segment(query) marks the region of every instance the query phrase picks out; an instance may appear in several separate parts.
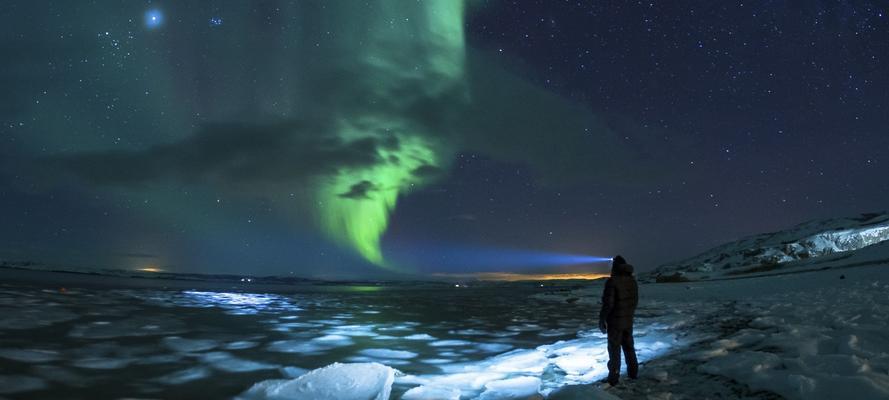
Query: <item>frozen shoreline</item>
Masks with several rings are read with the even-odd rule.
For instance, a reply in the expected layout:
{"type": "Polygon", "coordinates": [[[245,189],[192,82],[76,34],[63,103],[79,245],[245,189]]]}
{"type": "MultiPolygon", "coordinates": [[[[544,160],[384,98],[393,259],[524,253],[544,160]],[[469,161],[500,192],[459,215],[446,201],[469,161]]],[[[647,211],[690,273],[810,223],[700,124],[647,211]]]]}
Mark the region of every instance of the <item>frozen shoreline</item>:
{"type": "Polygon", "coordinates": [[[2,396],[10,398],[57,397],[67,393],[89,393],[111,398],[125,396],[193,397],[213,382],[214,397],[236,396],[257,383],[275,380],[282,384],[335,362],[377,364],[402,371],[391,382],[392,399],[456,398],[467,399],[528,398],[576,399],[616,396],[626,399],[727,398],[830,398],[847,389],[861,394],[860,398],[884,398],[889,392],[889,344],[885,335],[889,322],[889,268],[882,264],[804,273],[734,280],[642,285],[636,327],[637,347],[643,363],[640,380],[623,382],[603,393],[592,384],[605,375],[605,339],[594,328],[602,282],[572,290],[546,292],[546,288],[519,286],[511,288],[420,290],[287,294],[191,290],[42,288],[0,284],[0,331],[5,339],[0,354],[2,396]]]}
{"type": "MultiPolygon", "coordinates": [[[[642,366],[640,379],[607,390],[624,399],[648,398],[665,399],[713,397],[815,399],[837,398],[854,392],[859,399],[876,399],[889,397],[889,338],[884,334],[889,328],[889,265],[875,263],[866,265],[768,277],[751,277],[747,279],[641,285],[641,304],[663,302],[671,307],[705,315],[690,325],[678,319],[676,328],[688,332],[698,330],[702,335],[677,356],[659,357],[642,366]],[[703,302],[718,308],[708,311],[699,305],[703,302]]],[[[565,301],[571,297],[594,306],[600,287],[589,287],[575,291],[536,295],[554,301],[565,301]]]]}

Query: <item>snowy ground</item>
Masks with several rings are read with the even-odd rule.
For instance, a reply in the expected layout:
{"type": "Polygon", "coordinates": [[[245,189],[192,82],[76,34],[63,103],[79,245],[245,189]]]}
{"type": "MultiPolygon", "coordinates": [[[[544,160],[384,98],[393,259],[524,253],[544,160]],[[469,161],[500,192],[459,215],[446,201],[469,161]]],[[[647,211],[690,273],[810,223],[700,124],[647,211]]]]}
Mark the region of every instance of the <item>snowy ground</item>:
{"type": "Polygon", "coordinates": [[[593,383],[605,376],[605,338],[594,329],[601,283],[570,291],[520,286],[506,288],[403,291],[360,287],[341,293],[262,294],[185,290],[125,289],[52,289],[0,284],[0,398],[48,398],[197,397],[286,398],[293,391],[317,386],[324,376],[343,378],[336,385],[406,399],[493,399],[528,398],[579,399],[618,397],[628,399],[760,398],[835,398],[853,393],[856,399],[889,398],[889,270],[885,265],[867,264],[862,266],[768,277],[691,283],[643,285],[635,332],[642,365],[640,378],[601,392],[593,383]],[[362,368],[315,370],[335,362],[362,363],[362,368]]]}
{"type": "MultiPolygon", "coordinates": [[[[889,265],[869,265],[769,277],[693,283],[642,285],[642,303],[683,310],[673,324],[680,331],[704,336],[686,347],[647,363],[641,369],[641,379],[607,390],[611,394],[627,399],[763,398],[816,399],[834,399],[852,396],[856,399],[889,399],[889,302],[889,265]]],[[[579,292],[552,297],[580,296],[582,300],[590,300],[595,287],[579,292]]]]}

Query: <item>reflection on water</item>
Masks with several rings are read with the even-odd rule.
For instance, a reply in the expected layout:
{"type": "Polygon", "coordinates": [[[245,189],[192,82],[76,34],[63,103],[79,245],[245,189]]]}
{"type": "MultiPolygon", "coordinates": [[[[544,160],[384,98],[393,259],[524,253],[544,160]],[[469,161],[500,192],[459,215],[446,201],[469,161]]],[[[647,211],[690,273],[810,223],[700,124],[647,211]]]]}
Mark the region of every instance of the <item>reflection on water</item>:
{"type": "MultiPolygon", "coordinates": [[[[379,362],[404,372],[395,382],[393,399],[407,393],[452,393],[455,389],[470,399],[489,387],[533,386],[537,382],[542,393],[567,384],[591,382],[605,375],[605,337],[593,329],[596,311],[584,305],[539,301],[528,296],[544,289],[521,286],[502,288],[445,288],[417,290],[384,288],[370,285],[352,285],[325,292],[288,294],[140,289],[43,291],[0,285],[0,371],[0,382],[21,382],[0,387],[0,394],[34,397],[117,397],[139,395],[147,397],[231,397],[264,380],[290,378],[334,362],[379,362]]],[[[640,361],[667,351],[676,341],[664,312],[642,312],[652,317],[640,318],[637,339],[640,361]]]]}

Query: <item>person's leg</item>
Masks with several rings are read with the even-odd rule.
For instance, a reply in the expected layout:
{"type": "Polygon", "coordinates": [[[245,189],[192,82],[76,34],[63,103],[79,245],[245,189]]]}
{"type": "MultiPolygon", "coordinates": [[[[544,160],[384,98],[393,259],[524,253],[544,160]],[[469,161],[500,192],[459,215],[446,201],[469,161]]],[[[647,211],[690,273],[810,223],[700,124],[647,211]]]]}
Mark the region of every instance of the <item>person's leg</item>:
{"type": "Polygon", "coordinates": [[[609,356],[609,360],[607,365],[609,370],[608,381],[610,384],[615,385],[618,383],[621,364],[621,348],[622,330],[609,326],[607,333],[608,339],[608,345],[607,347],[609,356]]]}
{"type": "Polygon", "coordinates": [[[634,340],[632,326],[630,328],[622,331],[621,343],[627,365],[628,375],[630,378],[635,379],[638,377],[638,363],[634,347],[634,340]]]}

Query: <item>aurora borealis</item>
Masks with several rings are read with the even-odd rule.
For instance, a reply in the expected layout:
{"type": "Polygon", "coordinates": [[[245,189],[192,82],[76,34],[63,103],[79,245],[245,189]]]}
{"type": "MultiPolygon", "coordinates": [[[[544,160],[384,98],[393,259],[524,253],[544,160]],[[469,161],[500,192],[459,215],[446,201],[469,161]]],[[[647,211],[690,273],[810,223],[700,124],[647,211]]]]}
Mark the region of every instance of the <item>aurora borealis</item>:
{"type": "Polygon", "coordinates": [[[627,254],[642,270],[733,238],[816,217],[858,213],[883,207],[888,189],[885,178],[887,79],[878,72],[888,59],[885,11],[875,4],[791,7],[750,4],[740,6],[568,3],[479,1],[269,1],[255,2],[10,2],[0,15],[3,99],[0,105],[0,219],[0,260],[30,260],[55,265],[197,272],[236,272],[330,278],[409,276],[474,272],[454,254],[430,253],[409,243],[456,243],[486,248],[597,255],[627,254]]]}

